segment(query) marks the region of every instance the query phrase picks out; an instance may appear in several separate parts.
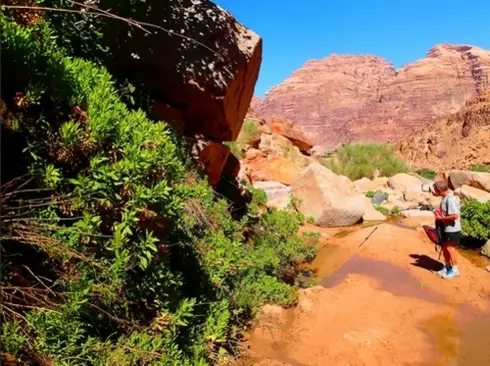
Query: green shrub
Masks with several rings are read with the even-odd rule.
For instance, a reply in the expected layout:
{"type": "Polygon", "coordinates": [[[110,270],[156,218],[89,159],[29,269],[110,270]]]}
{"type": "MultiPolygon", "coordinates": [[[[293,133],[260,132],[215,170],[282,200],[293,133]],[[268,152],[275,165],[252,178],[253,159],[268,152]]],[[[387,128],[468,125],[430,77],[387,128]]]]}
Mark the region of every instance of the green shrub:
{"type": "Polygon", "coordinates": [[[437,174],[436,172],[430,169],[428,169],[424,168],[424,169],[417,170],[416,173],[425,178],[432,180],[434,180],[434,179],[437,174]]]}
{"type": "Polygon", "coordinates": [[[490,173],[490,166],[481,164],[479,165],[473,165],[470,169],[471,171],[478,172],[490,173]]]}
{"type": "Polygon", "coordinates": [[[373,198],[376,194],[377,191],[369,191],[367,192],[366,192],[365,196],[369,198],[373,198]]]}
{"type": "MultiPolygon", "coordinates": [[[[27,308],[20,306],[22,317],[8,315],[2,325],[2,348],[22,359],[42,359],[41,364],[86,365],[206,365],[226,359],[243,318],[268,301],[287,305],[295,302],[296,290],[283,273],[292,269],[294,281],[296,263],[313,259],[316,243],[314,236],[298,237],[297,232],[305,220],[299,213],[266,210],[264,192],[251,189],[252,200],[246,207],[246,214],[238,218],[232,217],[226,200],[219,198],[188,162],[186,151],[166,123],[150,120],[142,110],[129,110],[116,91],[112,77],[106,69],[82,58],[68,57],[64,48],[55,43],[56,33],[45,20],[25,28],[13,23],[5,14],[1,14],[2,38],[2,66],[9,70],[9,75],[2,75],[2,94],[12,111],[7,125],[17,127],[12,133],[24,143],[14,147],[23,150],[29,161],[26,171],[34,175],[41,190],[52,194],[20,215],[18,219],[2,223],[2,242],[18,240],[19,222],[27,234],[24,240],[8,248],[7,255],[18,262],[2,264],[2,298],[6,297],[4,287],[23,286],[44,289],[33,277],[26,276],[21,284],[12,282],[26,265],[34,275],[49,272],[51,288],[40,296],[28,297],[33,304],[27,308]],[[29,244],[37,248],[30,256],[19,255],[29,244]]],[[[21,156],[23,151],[8,151],[10,157],[21,156]]]]}
{"type": "Polygon", "coordinates": [[[394,148],[388,145],[369,143],[363,144],[349,144],[345,145],[337,151],[335,158],[328,160],[324,160],[323,164],[337,174],[348,176],[352,180],[356,180],[365,177],[373,179],[377,169],[381,175],[389,177],[399,173],[407,173],[409,169],[405,162],[399,158],[394,153],[394,148]]]}
{"type": "Polygon", "coordinates": [[[373,205],[375,209],[381,213],[385,216],[389,216],[391,213],[389,212],[391,211],[386,208],[380,205],[373,205]]]}
{"type": "Polygon", "coordinates": [[[397,206],[395,206],[391,211],[391,215],[397,217],[395,216],[399,216],[401,213],[401,209],[397,206]]]}
{"type": "Polygon", "coordinates": [[[465,201],[461,208],[462,235],[471,239],[484,241],[490,239],[490,202],[482,203],[476,200],[465,201]]]}

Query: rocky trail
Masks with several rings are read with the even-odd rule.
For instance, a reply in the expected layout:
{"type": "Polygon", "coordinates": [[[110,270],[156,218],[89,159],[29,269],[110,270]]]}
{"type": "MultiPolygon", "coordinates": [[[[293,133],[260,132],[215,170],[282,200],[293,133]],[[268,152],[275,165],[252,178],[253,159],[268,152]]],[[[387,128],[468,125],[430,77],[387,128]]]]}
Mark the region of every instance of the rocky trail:
{"type": "Polygon", "coordinates": [[[289,310],[267,305],[248,341],[249,356],[241,361],[240,365],[282,365],[303,366],[307,365],[366,366],[390,365],[443,366],[471,366],[490,365],[490,273],[483,268],[490,263],[473,252],[463,250],[460,262],[462,277],[454,280],[443,280],[432,272],[441,266],[433,246],[421,230],[419,223],[406,221],[403,225],[385,223],[367,227],[358,226],[347,229],[321,229],[310,226],[304,230],[320,230],[325,245],[311,266],[317,277],[317,286],[301,291],[297,306],[289,310]]]}

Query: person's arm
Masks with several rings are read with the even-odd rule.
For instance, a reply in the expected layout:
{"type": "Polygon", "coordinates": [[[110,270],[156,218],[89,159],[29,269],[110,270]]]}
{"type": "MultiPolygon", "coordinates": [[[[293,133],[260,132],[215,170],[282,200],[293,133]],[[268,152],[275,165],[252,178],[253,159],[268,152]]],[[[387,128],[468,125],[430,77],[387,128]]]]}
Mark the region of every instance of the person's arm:
{"type": "Polygon", "coordinates": [[[448,201],[447,215],[441,217],[441,216],[436,217],[436,221],[442,222],[444,223],[448,222],[452,222],[459,218],[459,209],[455,199],[453,198],[448,201]]]}

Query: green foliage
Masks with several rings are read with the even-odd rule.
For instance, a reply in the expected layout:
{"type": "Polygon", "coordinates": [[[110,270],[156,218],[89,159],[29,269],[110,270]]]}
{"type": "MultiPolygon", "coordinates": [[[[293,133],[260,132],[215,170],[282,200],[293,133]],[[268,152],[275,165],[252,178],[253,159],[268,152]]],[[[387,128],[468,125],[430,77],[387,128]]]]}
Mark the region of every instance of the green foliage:
{"type": "Polygon", "coordinates": [[[230,152],[238,159],[243,159],[244,155],[244,153],[242,149],[239,145],[237,141],[233,141],[229,142],[224,142],[222,143],[230,148],[230,152]]]}
{"type": "Polygon", "coordinates": [[[395,216],[399,216],[401,213],[401,209],[397,206],[395,206],[391,211],[391,215],[397,217],[395,216]]]}
{"type": "Polygon", "coordinates": [[[477,165],[473,165],[470,169],[471,171],[478,172],[490,173],[490,166],[481,164],[477,165]]]}
{"type": "Polygon", "coordinates": [[[322,162],[325,166],[337,174],[348,176],[352,180],[356,180],[365,177],[373,179],[377,169],[381,175],[389,177],[399,173],[407,173],[409,169],[405,162],[395,155],[393,147],[389,145],[370,143],[362,144],[347,144],[338,150],[334,158],[329,159],[322,162]]]}
{"type": "Polygon", "coordinates": [[[251,119],[244,121],[241,129],[236,141],[226,142],[224,143],[230,147],[232,154],[239,159],[242,159],[244,156],[244,149],[255,142],[260,138],[260,131],[258,121],[251,119]]]}
{"type": "Polygon", "coordinates": [[[372,198],[376,195],[377,191],[371,191],[373,190],[366,192],[365,196],[368,198],[372,198]]]}
{"type": "MultiPolygon", "coordinates": [[[[230,214],[227,200],[218,198],[205,181],[197,178],[183,148],[165,122],[150,120],[142,110],[129,110],[117,92],[111,74],[104,68],[83,58],[69,57],[74,51],[67,43],[71,35],[56,44],[56,33],[46,20],[26,28],[19,26],[2,13],[2,66],[9,70],[9,75],[2,75],[2,96],[8,103],[17,134],[26,142],[25,155],[30,159],[28,169],[37,179],[38,186],[51,188],[56,200],[38,208],[30,219],[31,238],[42,238],[42,245],[36,244],[35,257],[24,263],[24,256],[11,253],[20,266],[31,265],[33,273],[45,264],[49,269],[54,292],[44,296],[19,318],[13,317],[2,323],[2,349],[20,358],[40,358],[54,364],[71,365],[206,365],[227,359],[232,348],[229,343],[237,335],[237,326],[261,305],[268,302],[290,305],[295,301],[296,264],[313,259],[318,237],[313,235],[297,236],[297,230],[306,221],[302,215],[292,212],[267,210],[265,192],[250,188],[252,200],[246,207],[246,214],[237,219],[230,214]],[[12,103],[21,94],[22,103],[12,103]]],[[[13,281],[16,266],[2,263],[2,281],[13,281]]],[[[85,31],[82,51],[99,38],[85,31]]],[[[57,17],[58,31],[70,25],[57,17]]],[[[254,127],[246,127],[246,134],[254,136],[254,127]]]]}
{"type": "Polygon", "coordinates": [[[242,144],[250,144],[259,139],[260,135],[259,125],[257,121],[252,119],[249,119],[244,121],[238,137],[237,141],[242,144]]]}
{"type": "Polygon", "coordinates": [[[385,216],[389,216],[391,214],[390,210],[389,210],[386,208],[380,205],[373,205],[375,209],[381,213],[385,216]]]}
{"type": "Polygon", "coordinates": [[[424,168],[424,169],[417,170],[416,173],[425,178],[432,180],[434,180],[434,179],[437,174],[436,172],[430,169],[428,169],[424,168]]]}
{"type": "Polygon", "coordinates": [[[470,201],[465,201],[461,208],[462,232],[465,237],[472,239],[484,241],[490,239],[490,202],[482,203],[476,200],[468,200],[470,201]]]}

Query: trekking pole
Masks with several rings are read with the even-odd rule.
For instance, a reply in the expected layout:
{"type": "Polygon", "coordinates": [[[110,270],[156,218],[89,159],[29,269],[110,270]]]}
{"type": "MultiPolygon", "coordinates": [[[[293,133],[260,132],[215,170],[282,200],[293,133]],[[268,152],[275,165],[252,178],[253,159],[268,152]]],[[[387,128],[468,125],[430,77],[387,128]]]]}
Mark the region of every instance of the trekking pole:
{"type": "Polygon", "coordinates": [[[358,247],[359,248],[365,243],[378,228],[378,226],[376,226],[370,234],[363,240],[358,247]]]}

